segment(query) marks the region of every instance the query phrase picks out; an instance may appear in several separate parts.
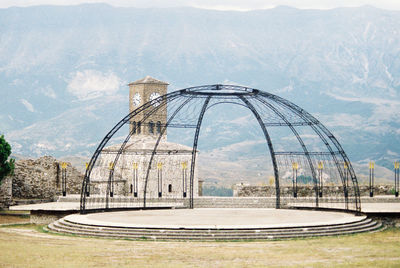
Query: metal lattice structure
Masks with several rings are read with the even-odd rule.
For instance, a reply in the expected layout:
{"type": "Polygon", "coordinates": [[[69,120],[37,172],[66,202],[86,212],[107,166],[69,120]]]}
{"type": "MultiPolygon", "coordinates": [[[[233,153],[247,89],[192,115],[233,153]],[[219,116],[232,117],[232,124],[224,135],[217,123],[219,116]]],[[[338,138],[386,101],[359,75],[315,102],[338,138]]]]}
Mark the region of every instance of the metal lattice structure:
{"type": "Polygon", "coordinates": [[[336,181],[343,193],[336,198],[342,198],[347,210],[351,204],[352,210],[361,211],[360,195],[356,176],[349,159],[336,138],[325,126],[309,113],[293,103],[278,96],[259,90],[246,87],[231,85],[206,85],[178,90],[160,97],[144,104],[127,115],[114,126],[103,139],[92,156],[86,170],[82,186],[80,205],[80,210],[82,214],[89,210],[88,205],[97,202],[96,209],[109,209],[111,200],[115,199],[114,180],[115,170],[135,130],[129,132],[119,145],[118,151],[109,167],[109,174],[107,184],[107,190],[104,196],[96,197],[90,195],[92,170],[99,165],[99,157],[110,141],[122,128],[134,121],[140,126],[149,127],[146,119],[160,109],[167,109],[167,120],[159,127],[147,169],[142,203],[142,207],[146,207],[149,198],[147,191],[149,181],[153,179],[150,171],[157,155],[157,149],[167,129],[179,128],[191,131],[193,136],[192,151],[192,157],[189,170],[189,207],[194,208],[194,180],[198,142],[204,115],[214,106],[221,104],[239,105],[250,110],[261,129],[265,140],[265,149],[270,157],[273,172],[275,188],[275,208],[281,208],[281,183],[284,178],[288,181],[292,180],[294,187],[298,172],[302,173],[302,178],[309,178],[313,192],[313,201],[318,208],[325,185],[336,181]],[[281,139],[281,131],[286,131],[291,139],[281,139]],[[307,141],[307,137],[313,137],[313,142],[307,141]]]}

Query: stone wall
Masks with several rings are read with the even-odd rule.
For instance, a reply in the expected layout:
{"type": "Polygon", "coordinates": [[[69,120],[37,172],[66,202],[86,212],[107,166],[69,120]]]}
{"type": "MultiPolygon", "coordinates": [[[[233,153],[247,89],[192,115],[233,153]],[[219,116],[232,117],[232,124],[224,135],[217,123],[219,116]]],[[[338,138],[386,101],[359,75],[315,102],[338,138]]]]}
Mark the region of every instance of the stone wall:
{"type": "MultiPolygon", "coordinates": [[[[60,161],[50,156],[45,156],[34,160],[30,159],[16,161],[14,174],[12,177],[12,199],[53,199],[62,194],[62,177],[60,161]]],[[[68,163],[67,164],[66,172],[67,184],[67,194],[79,194],[82,186],[83,175],[68,163]]]]}
{"type": "Polygon", "coordinates": [[[4,208],[9,206],[12,200],[12,178],[9,176],[8,176],[4,178],[3,179],[0,185],[0,208],[4,208]]]}
{"type": "MultiPolygon", "coordinates": [[[[233,186],[233,195],[236,197],[268,197],[275,196],[275,186],[255,186],[238,184],[233,186]]],[[[394,195],[394,185],[378,185],[374,187],[374,195],[394,195]]],[[[343,186],[323,186],[323,194],[329,196],[339,196],[343,195],[343,186]]],[[[298,186],[297,189],[298,197],[303,197],[316,195],[313,186],[298,186]]],[[[283,186],[280,188],[281,192],[281,196],[293,196],[293,186],[283,186]]],[[[362,184],[359,188],[361,196],[369,196],[370,191],[368,186],[362,184]]],[[[349,196],[353,195],[353,188],[349,187],[349,196]]]]}

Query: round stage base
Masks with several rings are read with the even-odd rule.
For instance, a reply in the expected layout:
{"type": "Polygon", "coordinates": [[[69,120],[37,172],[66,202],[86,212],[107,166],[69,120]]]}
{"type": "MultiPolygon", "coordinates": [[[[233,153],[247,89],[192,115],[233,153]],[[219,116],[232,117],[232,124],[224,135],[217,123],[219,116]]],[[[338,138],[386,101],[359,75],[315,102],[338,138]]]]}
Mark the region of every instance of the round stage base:
{"type": "Polygon", "coordinates": [[[85,215],[75,214],[67,216],[49,225],[49,229],[56,232],[68,233],[89,236],[96,236],[114,238],[169,240],[241,240],[276,239],[348,234],[378,230],[382,225],[364,216],[358,216],[348,213],[328,211],[297,210],[281,209],[225,208],[200,208],[198,209],[177,209],[122,211],[86,214],[85,215]]]}

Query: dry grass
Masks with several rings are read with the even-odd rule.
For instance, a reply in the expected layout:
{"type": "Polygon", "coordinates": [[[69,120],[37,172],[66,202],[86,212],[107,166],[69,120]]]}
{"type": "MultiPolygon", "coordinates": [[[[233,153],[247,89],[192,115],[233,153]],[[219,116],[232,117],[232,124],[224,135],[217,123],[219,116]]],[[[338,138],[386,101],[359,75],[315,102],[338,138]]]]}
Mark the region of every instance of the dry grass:
{"type": "Polygon", "coordinates": [[[15,215],[6,213],[2,213],[0,216],[0,225],[5,224],[15,224],[28,223],[30,222],[29,215],[23,216],[15,215]]]}
{"type": "Polygon", "coordinates": [[[0,227],[0,267],[144,267],[253,267],[276,266],[304,266],[369,267],[373,266],[386,267],[400,267],[400,229],[391,229],[382,232],[345,236],[283,241],[245,242],[165,242],[114,240],[55,235],[48,234],[38,231],[40,227],[33,225],[0,227]]]}

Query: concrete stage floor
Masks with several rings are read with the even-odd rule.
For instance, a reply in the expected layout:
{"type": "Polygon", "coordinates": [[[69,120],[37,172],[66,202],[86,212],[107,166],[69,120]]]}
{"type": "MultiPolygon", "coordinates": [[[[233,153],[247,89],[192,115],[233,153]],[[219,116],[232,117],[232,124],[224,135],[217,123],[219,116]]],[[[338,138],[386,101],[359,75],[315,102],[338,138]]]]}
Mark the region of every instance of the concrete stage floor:
{"type": "Polygon", "coordinates": [[[65,220],[76,223],[99,226],[142,228],[165,228],[178,229],[182,228],[189,229],[240,229],[286,227],[303,227],[350,223],[360,221],[366,218],[366,216],[356,216],[350,213],[336,212],[281,209],[261,208],[199,208],[197,209],[176,209],[152,210],[124,211],[101,213],[95,213],[83,215],[77,214],[66,216],[65,220]]]}

